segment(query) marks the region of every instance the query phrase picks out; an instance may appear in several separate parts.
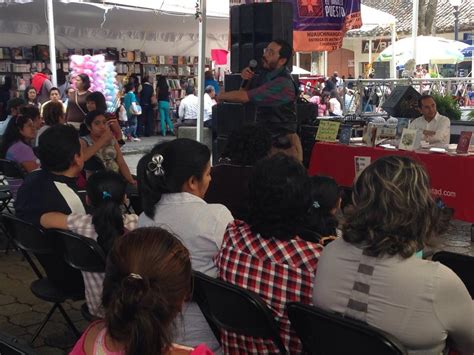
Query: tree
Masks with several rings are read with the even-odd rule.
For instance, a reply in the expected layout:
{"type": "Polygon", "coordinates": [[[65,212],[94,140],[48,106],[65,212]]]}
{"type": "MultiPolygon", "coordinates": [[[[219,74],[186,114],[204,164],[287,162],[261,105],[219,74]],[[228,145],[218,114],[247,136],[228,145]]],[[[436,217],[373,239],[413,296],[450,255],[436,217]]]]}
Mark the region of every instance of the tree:
{"type": "Polygon", "coordinates": [[[437,10],[438,0],[419,0],[418,26],[418,35],[435,35],[436,33],[435,19],[437,10]]]}

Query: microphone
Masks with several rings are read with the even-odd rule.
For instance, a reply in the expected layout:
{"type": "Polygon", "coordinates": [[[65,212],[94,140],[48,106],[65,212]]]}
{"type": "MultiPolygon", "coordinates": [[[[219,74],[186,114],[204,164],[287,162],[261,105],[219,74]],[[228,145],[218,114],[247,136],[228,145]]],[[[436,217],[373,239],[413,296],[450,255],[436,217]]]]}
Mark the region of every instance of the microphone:
{"type": "MultiPolygon", "coordinates": [[[[252,72],[254,72],[258,65],[258,64],[257,60],[253,59],[249,61],[249,67],[252,72]]],[[[249,81],[247,80],[242,80],[241,84],[241,88],[245,88],[247,86],[249,81]]]]}

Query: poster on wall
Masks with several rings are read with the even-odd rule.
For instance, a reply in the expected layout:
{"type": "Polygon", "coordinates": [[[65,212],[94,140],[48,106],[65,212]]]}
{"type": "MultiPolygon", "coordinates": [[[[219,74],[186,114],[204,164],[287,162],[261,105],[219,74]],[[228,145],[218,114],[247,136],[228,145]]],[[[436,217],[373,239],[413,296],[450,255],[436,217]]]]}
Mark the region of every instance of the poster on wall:
{"type": "Polygon", "coordinates": [[[332,51],[342,47],[343,37],[348,30],[360,28],[362,25],[360,0],[291,0],[294,9],[293,28],[293,45],[295,51],[332,51]]]}

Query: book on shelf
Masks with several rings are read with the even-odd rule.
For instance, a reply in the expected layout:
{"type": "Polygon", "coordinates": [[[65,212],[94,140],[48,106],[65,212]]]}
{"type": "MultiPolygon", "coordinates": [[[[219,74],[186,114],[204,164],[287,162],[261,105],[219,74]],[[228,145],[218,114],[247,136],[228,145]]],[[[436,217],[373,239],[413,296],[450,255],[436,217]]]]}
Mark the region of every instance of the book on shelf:
{"type": "Polygon", "coordinates": [[[22,60],[23,58],[23,53],[21,48],[19,47],[15,48],[11,48],[11,55],[12,59],[17,60],[22,60]]]}
{"type": "Polygon", "coordinates": [[[461,131],[458,144],[456,149],[456,153],[461,154],[467,154],[469,150],[471,140],[473,132],[471,131],[461,131]]]}
{"type": "Polygon", "coordinates": [[[91,55],[91,57],[94,53],[94,49],[90,48],[86,48],[82,49],[82,55],[91,55]]]}
{"type": "Polygon", "coordinates": [[[0,47],[0,59],[11,59],[11,52],[9,47],[0,47]]]}
{"type": "Polygon", "coordinates": [[[32,60],[33,58],[33,52],[32,47],[22,47],[22,56],[24,60],[32,60]]]}
{"type": "Polygon", "coordinates": [[[141,58],[141,51],[139,49],[135,49],[133,52],[133,60],[131,61],[140,62],[141,58]]]}
{"type": "Polygon", "coordinates": [[[118,61],[119,59],[119,51],[115,48],[111,47],[107,47],[106,49],[105,58],[106,60],[111,61],[118,61]]]}

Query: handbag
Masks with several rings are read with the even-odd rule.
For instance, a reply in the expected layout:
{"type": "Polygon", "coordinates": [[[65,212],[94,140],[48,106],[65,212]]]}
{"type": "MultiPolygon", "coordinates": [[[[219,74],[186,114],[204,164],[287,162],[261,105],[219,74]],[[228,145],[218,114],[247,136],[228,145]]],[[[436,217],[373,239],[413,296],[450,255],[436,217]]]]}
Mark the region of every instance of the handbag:
{"type": "Polygon", "coordinates": [[[129,111],[131,115],[141,115],[142,113],[142,109],[140,105],[135,102],[132,102],[131,107],[130,105],[129,111]]]}
{"type": "Polygon", "coordinates": [[[118,112],[119,121],[123,122],[127,122],[128,120],[128,119],[125,108],[123,105],[120,105],[119,114],[118,112]]]}

